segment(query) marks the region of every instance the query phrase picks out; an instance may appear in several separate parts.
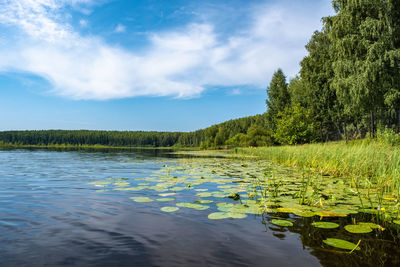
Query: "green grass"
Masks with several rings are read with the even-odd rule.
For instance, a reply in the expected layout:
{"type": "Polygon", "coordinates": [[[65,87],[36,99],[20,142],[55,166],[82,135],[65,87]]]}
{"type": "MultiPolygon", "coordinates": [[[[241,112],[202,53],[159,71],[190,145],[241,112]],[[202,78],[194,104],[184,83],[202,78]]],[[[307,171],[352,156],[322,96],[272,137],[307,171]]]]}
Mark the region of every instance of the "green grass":
{"type": "Polygon", "coordinates": [[[364,188],[366,183],[371,182],[376,189],[387,191],[399,196],[400,184],[400,147],[381,143],[365,139],[347,143],[343,142],[335,142],[320,144],[312,144],[293,146],[283,146],[252,148],[239,148],[235,149],[236,153],[255,156],[266,159],[285,165],[295,166],[315,172],[319,172],[325,175],[348,177],[361,184],[364,188]]]}

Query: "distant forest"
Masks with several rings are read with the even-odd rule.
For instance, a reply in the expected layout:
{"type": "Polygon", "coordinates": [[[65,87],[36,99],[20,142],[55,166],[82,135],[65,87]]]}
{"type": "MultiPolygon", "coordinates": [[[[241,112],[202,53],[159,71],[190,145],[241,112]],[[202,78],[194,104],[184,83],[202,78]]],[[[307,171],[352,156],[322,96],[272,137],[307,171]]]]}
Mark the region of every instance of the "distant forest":
{"type": "Polygon", "coordinates": [[[14,131],[0,132],[0,142],[8,144],[29,145],[88,145],[169,147],[173,146],[211,148],[229,146],[254,146],[298,144],[345,139],[372,138],[383,132],[398,136],[400,128],[400,0],[333,0],[332,4],[336,15],[322,18],[323,26],[320,31],[315,31],[306,47],[308,53],[300,63],[300,71],[296,77],[288,81],[282,69],[277,69],[267,89],[266,102],[267,110],[264,114],[232,120],[200,130],[188,133],[178,132],[145,132],[89,131],[85,130],[73,131],[56,130],[40,131],[14,131]]]}
{"type": "MultiPolygon", "coordinates": [[[[249,134],[255,137],[257,133],[262,140],[265,133],[259,131],[263,128],[259,125],[264,125],[265,121],[265,115],[254,116],[232,120],[200,130],[193,132],[157,132],[135,131],[103,131],[81,130],[50,130],[28,131],[6,131],[0,132],[0,145],[26,145],[41,146],[64,145],[80,146],[87,145],[98,145],[124,147],[170,147],[174,146],[181,147],[218,147],[223,146],[227,143],[228,139],[239,134],[245,135],[249,134]]],[[[248,145],[257,146],[257,138],[252,138],[248,145]]]]}

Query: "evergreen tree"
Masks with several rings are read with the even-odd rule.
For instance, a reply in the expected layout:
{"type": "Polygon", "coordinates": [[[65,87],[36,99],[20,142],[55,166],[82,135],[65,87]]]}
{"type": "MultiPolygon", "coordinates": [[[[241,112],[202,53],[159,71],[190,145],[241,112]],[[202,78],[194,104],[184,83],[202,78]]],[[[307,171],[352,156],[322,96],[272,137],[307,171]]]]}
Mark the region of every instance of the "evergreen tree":
{"type": "Polygon", "coordinates": [[[278,69],[274,74],[271,81],[269,86],[267,89],[267,95],[268,97],[266,101],[267,107],[267,117],[269,129],[270,128],[274,129],[275,124],[274,120],[278,112],[282,112],[286,107],[290,106],[291,101],[290,99],[290,95],[288,91],[288,85],[286,81],[286,77],[281,69],[278,69]]]}
{"type": "Polygon", "coordinates": [[[302,90],[302,99],[298,102],[308,109],[317,123],[319,130],[321,139],[324,140],[328,138],[330,133],[335,132],[335,124],[337,130],[339,127],[339,123],[334,123],[341,119],[337,116],[341,114],[337,112],[339,104],[337,101],[336,92],[331,89],[331,80],[333,76],[332,62],[330,52],[330,42],[328,34],[328,29],[324,29],[321,32],[317,31],[314,33],[306,47],[309,54],[300,62],[301,68],[300,72],[301,80],[301,86],[297,84],[297,89],[291,91],[302,90]]]}

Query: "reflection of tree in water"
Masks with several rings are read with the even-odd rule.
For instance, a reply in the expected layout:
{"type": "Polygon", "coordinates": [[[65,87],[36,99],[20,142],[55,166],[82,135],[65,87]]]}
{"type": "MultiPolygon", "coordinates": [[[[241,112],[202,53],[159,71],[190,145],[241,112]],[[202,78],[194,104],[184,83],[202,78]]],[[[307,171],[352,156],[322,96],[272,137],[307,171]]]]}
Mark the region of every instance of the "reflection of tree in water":
{"type": "Polygon", "coordinates": [[[276,213],[272,214],[264,214],[262,217],[262,222],[265,226],[267,233],[272,231],[272,235],[276,237],[280,240],[285,240],[288,233],[298,233],[303,245],[303,249],[310,250],[310,254],[319,259],[321,265],[326,266],[400,266],[400,227],[396,226],[390,228],[383,231],[377,230],[367,234],[353,234],[348,232],[344,229],[344,225],[351,224],[354,219],[359,222],[366,221],[370,221],[370,216],[357,214],[346,218],[323,218],[323,221],[339,223],[340,227],[336,229],[322,229],[314,227],[312,223],[320,219],[316,217],[310,218],[295,217],[286,213],[276,213]],[[350,253],[343,250],[330,247],[322,242],[328,238],[336,238],[345,240],[357,244],[361,238],[360,250],[350,253]],[[277,217],[290,220],[294,224],[293,227],[281,227],[271,224],[271,220],[277,217]]]}

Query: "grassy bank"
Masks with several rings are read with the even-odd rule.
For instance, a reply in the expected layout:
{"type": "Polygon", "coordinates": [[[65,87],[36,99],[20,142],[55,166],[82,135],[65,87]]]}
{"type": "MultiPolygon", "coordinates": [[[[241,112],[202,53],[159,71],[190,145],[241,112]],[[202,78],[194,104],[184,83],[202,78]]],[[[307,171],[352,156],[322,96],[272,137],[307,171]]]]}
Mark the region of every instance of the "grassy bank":
{"type": "Polygon", "coordinates": [[[270,160],[285,165],[295,166],[327,175],[350,177],[361,186],[371,183],[378,187],[386,192],[391,192],[399,197],[400,183],[400,147],[367,140],[348,142],[338,142],[319,144],[312,144],[297,146],[285,146],[250,148],[239,148],[234,150],[239,154],[251,155],[270,160]]]}

